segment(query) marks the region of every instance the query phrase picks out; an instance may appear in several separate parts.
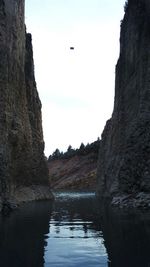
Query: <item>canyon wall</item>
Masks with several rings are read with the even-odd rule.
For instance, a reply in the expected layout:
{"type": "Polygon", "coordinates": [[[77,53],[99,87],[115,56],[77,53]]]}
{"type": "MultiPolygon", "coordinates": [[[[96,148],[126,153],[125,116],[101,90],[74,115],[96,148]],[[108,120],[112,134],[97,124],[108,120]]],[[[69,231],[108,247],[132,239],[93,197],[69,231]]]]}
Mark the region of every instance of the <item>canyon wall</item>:
{"type": "Polygon", "coordinates": [[[115,95],[114,108],[112,118],[107,122],[103,133],[99,156],[97,177],[98,179],[98,192],[100,197],[105,198],[107,197],[111,199],[113,204],[128,205],[143,205],[148,206],[150,201],[149,192],[150,194],[150,4],[149,0],[129,0],[125,5],[125,13],[123,21],[121,23],[120,50],[120,55],[116,67],[115,95]]]}
{"type": "Polygon", "coordinates": [[[34,68],[32,46],[32,39],[30,34],[27,35],[24,20],[24,0],[1,0],[0,3],[0,191],[1,201],[0,210],[5,202],[22,201],[31,200],[41,198],[48,198],[52,195],[49,191],[48,176],[48,170],[43,153],[44,147],[41,116],[41,104],[36,87],[36,84],[34,76],[34,68]]]}

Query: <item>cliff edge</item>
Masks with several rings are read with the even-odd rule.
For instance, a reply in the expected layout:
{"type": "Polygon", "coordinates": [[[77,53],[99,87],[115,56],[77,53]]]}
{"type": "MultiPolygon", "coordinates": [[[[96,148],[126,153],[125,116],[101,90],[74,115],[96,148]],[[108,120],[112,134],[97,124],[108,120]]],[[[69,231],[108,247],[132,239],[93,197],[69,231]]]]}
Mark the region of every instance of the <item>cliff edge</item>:
{"type": "Polygon", "coordinates": [[[24,0],[1,0],[0,3],[0,211],[6,202],[16,202],[25,201],[42,198],[50,198],[51,194],[49,190],[48,175],[48,170],[43,153],[44,147],[41,116],[41,104],[36,87],[36,84],[34,76],[34,70],[31,35],[26,33],[24,21],[24,0]]]}
{"type": "Polygon", "coordinates": [[[114,205],[127,206],[135,206],[150,207],[150,148],[150,26],[150,4],[149,0],[128,0],[125,5],[125,13],[124,18],[121,24],[120,49],[120,54],[118,62],[116,66],[115,96],[114,107],[112,117],[106,124],[102,137],[99,156],[97,177],[98,181],[98,193],[101,198],[110,198],[114,205]]]}

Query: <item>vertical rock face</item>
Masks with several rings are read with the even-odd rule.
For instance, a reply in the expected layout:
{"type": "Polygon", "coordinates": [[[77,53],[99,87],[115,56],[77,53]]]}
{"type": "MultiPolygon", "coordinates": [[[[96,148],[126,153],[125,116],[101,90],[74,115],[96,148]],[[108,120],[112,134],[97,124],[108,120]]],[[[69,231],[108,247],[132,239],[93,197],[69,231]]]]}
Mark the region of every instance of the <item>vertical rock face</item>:
{"type": "Polygon", "coordinates": [[[150,4],[149,0],[129,0],[126,4],[126,10],[124,18],[121,24],[120,51],[120,56],[116,68],[115,97],[114,108],[112,117],[107,123],[103,132],[98,165],[98,182],[99,193],[101,197],[112,197],[126,194],[139,198],[141,194],[145,194],[150,192],[150,4]],[[139,194],[139,192],[144,192],[139,194]]]}
{"type": "Polygon", "coordinates": [[[34,75],[34,69],[31,36],[30,34],[26,34],[24,20],[24,0],[0,0],[0,190],[1,202],[4,202],[8,199],[14,197],[18,197],[18,201],[31,198],[31,199],[38,198],[36,195],[36,189],[33,191],[33,185],[38,187],[42,185],[44,189],[48,184],[48,170],[45,161],[43,151],[44,147],[41,118],[41,104],[38,95],[34,75]],[[19,192],[20,188],[26,188],[26,194],[29,194],[27,197],[23,191],[19,192]],[[27,187],[34,193],[31,197],[27,187]]]}

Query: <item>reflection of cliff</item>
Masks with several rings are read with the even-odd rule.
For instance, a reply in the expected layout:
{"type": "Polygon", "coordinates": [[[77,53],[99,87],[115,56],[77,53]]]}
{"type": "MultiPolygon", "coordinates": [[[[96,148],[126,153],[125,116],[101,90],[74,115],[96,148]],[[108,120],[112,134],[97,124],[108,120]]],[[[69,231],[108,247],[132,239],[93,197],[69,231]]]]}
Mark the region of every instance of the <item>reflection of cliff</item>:
{"type": "Polygon", "coordinates": [[[140,203],[141,206],[144,201],[148,204],[149,200],[144,194],[137,196],[140,191],[145,193],[150,192],[150,122],[150,35],[149,27],[150,23],[150,7],[149,0],[128,0],[126,4],[126,12],[123,20],[121,24],[120,51],[120,56],[116,68],[115,101],[113,114],[111,119],[107,123],[103,133],[99,158],[98,171],[99,192],[100,196],[108,196],[112,197],[116,195],[130,194],[130,201],[132,197],[137,198],[134,204],[140,203]]]}
{"type": "Polygon", "coordinates": [[[41,119],[41,105],[36,87],[34,75],[34,68],[32,50],[31,35],[25,33],[24,14],[24,0],[17,0],[13,1],[3,0],[0,3],[0,189],[1,201],[4,202],[11,197],[11,202],[15,195],[17,201],[46,197],[50,196],[46,187],[38,188],[38,194],[35,187],[26,188],[32,185],[36,185],[48,186],[48,170],[45,161],[43,152],[44,146],[41,119]],[[23,192],[23,187],[27,189],[23,192]],[[44,192],[42,196],[42,188],[44,192]]]}
{"type": "Polygon", "coordinates": [[[73,232],[75,232],[77,227],[79,226],[82,230],[84,233],[86,238],[87,233],[87,231],[90,237],[90,231],[96,232],[94,233],[98,236],[101,229],[97,215],[97,208],[95,204],[95,197],[81,198],[76,197],[78,198],[66,198],[66,200],[63,198],[57,199],[54,203],[54,208],[55,212],[53,215],[52,219],[53,219],[55,223],[56,231],[60,232],[60,230],[62,226],[63,221],[69,222],[68,223],[68,229],[70,229],[70,235],[73,235],[73,232]]]}
{"type": "Polygon", "coordinates": [[[105,211],[101,212],[101,224],[104,238],[105,242],[104,243],[108,253],[108,257],[110,261],[108,266],[113,267],[134,267],[132,266],[140,267],[144,267],[149,266],[150,262],[149,246],[150,242],[150,214],[145,213],[145,214],[136,213],[132,211],[130,213],[122,212],[105,208],[105,211]]]}
{"type": "Polygon", "coordinates": [[[44,267],[44,253],[46,245],[46,236],[49,232],[49,223],[51,216],[52,207],[52,203],[48,202],[41,202],[35,203],[35,202],[31,204],[27,204],[19,210],[19,209],[8,217],[4,218],[0,218],[0,266],[7,267],[11,266],[12,267],[44,267]]]}

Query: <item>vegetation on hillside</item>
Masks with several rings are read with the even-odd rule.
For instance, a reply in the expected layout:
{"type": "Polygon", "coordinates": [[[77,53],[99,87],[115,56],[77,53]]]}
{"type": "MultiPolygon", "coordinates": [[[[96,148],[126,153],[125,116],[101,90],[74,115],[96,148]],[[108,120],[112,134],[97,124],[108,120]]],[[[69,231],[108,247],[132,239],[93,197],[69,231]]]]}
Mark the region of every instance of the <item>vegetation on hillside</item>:
{"type": "Polygon", "coordinates": [[[69,159],[77,155],[78,156],[82,156],[86,155],[90,153],[95,153],[97,158],[100,145],[100,140],[98,137],[97,141],[94,142],[90,144],[84,145],[82,142],[79,148],[77,149],[72,148],[71,144],[70,146],[69,144],[68,148],[66,152],[60,152],[60,150],[58,148],[49,156],[48,160],[49,162],[53,160],[64,159],[69,159]]]}

